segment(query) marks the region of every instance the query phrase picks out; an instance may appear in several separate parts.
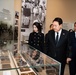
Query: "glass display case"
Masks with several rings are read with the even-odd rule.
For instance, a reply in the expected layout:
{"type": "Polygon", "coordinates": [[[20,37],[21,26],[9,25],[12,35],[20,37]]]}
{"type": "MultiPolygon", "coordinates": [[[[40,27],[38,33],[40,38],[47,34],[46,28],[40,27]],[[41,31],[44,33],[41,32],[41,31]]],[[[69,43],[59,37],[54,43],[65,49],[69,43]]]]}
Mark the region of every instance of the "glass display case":
{"type": "Polygon", "coordinates": [[[25,43],[22,43],[20,46],[20,50],[17,50],[16,46],[15,48],[14,46],[14,50],[4,49],[0,49],[0,75],[60,75],[61,64],[57,61],[43,53],[36,49],[25,43]]]}

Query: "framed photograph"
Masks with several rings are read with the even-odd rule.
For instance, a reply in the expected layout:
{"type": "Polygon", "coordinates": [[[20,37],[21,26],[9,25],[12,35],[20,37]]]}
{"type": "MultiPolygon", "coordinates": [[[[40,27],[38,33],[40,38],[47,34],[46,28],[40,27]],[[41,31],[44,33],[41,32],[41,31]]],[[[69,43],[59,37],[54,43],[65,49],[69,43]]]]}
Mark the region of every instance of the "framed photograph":
{"type": "Polygon", "coordinates": [[[25,29],[21,28],[21,32],[25,32],[25,29]]]}
{"type": "Polygon", "coordinates": [[[30,34],[30,32],[31,32],[33,28],[32,29],[32,24],[35,22],[40,22],[42,26],[43,30],[44,33],[45,23],[46,19],[45,15],[46,17],[46,8],[47,0],[22,0],[21,9],[21,28],[25,28],[26,29],[26,33],[30,34]],[[27,31],[30,30],[29,32],[27,31]]]}

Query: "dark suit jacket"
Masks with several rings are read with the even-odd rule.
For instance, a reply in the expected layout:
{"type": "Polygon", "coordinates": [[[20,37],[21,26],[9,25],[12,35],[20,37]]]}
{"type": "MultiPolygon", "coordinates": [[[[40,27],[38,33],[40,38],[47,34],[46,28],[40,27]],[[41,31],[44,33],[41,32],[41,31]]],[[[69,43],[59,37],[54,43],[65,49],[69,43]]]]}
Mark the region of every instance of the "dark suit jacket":
{"type": "Polygon", "coordinates": [[[72,57],[76,58],[76,43],[75,32],[74,31],[70,33],[70,42],[71,52],[71,56],[70,57],[74,58],[72,57]]]}
{"type": "Polygon", "coordinates": [[[45,44],[46,50],[46,54],[60,62],[65,62],[66,60],[66,56],[68,48],[68,40],[69,32],[63,29],[62,30],[61,35],[59,41],[57,45],[55,43],[55,32],[52,30],[49,31],[45,37],[45,44]]]}

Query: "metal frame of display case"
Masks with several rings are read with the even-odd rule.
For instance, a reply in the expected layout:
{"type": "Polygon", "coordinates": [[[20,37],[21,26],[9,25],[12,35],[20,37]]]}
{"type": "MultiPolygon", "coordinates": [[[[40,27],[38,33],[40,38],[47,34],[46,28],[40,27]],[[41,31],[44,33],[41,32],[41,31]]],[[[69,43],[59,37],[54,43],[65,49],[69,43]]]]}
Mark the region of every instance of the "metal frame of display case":
{"type": "Polygon", "coordinates": [[[43,53],[36,49],[25,43],[22,43],[20,46],[20,50],[14,49],[13,51],[9,50],[0,50],[0,65],[1,63],[0,68],[0,75],[60,75],[61,67],[61,63],[57,61],[43,53]]]}

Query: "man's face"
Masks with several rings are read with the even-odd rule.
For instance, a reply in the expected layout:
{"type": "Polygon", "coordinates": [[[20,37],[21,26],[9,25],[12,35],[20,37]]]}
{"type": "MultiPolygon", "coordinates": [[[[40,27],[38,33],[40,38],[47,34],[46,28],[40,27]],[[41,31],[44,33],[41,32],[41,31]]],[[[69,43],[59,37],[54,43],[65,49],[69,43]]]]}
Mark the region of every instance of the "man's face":
{"type": "Polygon", "coordinates": [[[56,33],[57,32],[62,28],[62,23],[60,26],[59,23],[56,21],[54,21],[53,24],[53,29],[56,33]]]}

